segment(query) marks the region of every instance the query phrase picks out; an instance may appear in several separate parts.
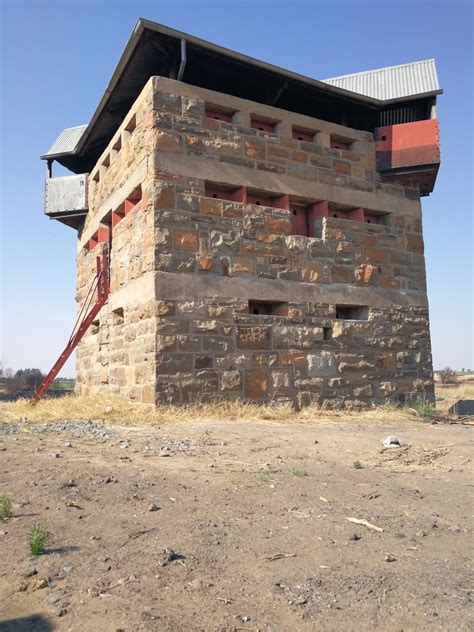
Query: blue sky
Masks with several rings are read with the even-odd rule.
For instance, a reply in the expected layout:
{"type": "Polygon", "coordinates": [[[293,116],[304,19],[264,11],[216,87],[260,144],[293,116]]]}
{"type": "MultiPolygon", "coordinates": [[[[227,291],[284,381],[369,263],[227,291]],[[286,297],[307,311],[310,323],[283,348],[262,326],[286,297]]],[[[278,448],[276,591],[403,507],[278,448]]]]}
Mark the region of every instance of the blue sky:
{"type": "MultiPolygon", "coordinates": [[[[423,209],[434,367],[474,368],[472,352],[472,272],[473,268],[472,195],[473,165],[472,156],[472,2],[442,1],[306,1],[191,1],[157,2],[0,0],[1,20],[2,107],[1,180],[2,211],[1,242],[2,273],[0,358],[9,366],[49,368],[57,358],[70,333],[75,314],[75,231],[43,216],[44,164],[39,159],[63,128],[89,122],[138,17],[154,20],[247,54],[315,78],[321,78],[434,57],[444,94],[438,99],[441,134],[442,164],[434,194],[423,200],[423,209]]],[[[70,361],[61,374],[74,375],[74,363],[70,361]]]]}

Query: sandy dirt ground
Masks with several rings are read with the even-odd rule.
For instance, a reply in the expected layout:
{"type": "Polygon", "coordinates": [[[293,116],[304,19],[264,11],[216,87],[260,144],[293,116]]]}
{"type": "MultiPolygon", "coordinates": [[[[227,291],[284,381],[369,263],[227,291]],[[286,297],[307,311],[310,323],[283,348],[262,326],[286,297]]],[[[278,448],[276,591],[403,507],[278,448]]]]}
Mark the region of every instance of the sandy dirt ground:
{"type": "Polygon", "coordinates": [[[0,492],[10,496],[14,517],[0,524],[0,631],[149,631],[240,630],[267,631],[472,630],[472,593],[469,570],[472,560],[472,427],[456,424],[360,422],[340,420],[299,424],[234,421],[129,427],[91,422],[17,423],[0,425],[0,492]],[[44,524],[52,534],[44,555],[34,558],[28,553],[28,535],[34,522],[44,524]],[[383,450],[380,440],[395,434],[405,446],[383,450]],[[351,522],[348,518],[368,521],[371,526],[351,522]]]}

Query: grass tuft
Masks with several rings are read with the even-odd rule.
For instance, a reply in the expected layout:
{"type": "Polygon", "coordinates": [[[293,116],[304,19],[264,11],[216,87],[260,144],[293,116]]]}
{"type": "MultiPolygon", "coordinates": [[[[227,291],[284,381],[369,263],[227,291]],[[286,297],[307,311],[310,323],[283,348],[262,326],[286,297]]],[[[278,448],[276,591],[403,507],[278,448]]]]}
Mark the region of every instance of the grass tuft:
{"type": "Polygon", "coordinates": [[[256,473],[256,477],[258,481],[264,483],[269,482],[270,479],[268,473],[262,470],[256,473]]]}
{"type": "Polygon", "coordinates": [[[10,500],[5,493],[0,496],[0,517],[3,521],[7,521],[8,519],[12,517],[12,505],[10,500]]]}
{"type": "Polygon", "coordinates": [[[210,445],[213,437],[211,430],[207,430],[200,436],[198,441],[201,446],[210,445]]]}
{"type": "Polygon", "coordinates": [[[357,470],[359,470],[364,468],[363,464],[358,460],[354,460],[356,461],[353,461],[352,467],[357,470]]]}
{"type": "Polygon", "coordinates": [[[414,404],[410,407],[414,410],[422,417],[428,417],[432,416],[436,414],[436,410],[434,404],[424,399],[420,399],[414,404]]]}
{"type": "Polygon", "coordinates": [[[50,534],[47,529],[43,526],[39,524],[34,524],[30,532],[29,546],[32,555],[37,556],[43,555],[45,551],[46,544],[50,537],[50,534]]]}
{"type": "Polygon", "coordinates": [[[304,469],[296,466],[292,468],[291,473],[293,476],[298,477],[303,477],[308,476],[308,472],[304,469]]]}

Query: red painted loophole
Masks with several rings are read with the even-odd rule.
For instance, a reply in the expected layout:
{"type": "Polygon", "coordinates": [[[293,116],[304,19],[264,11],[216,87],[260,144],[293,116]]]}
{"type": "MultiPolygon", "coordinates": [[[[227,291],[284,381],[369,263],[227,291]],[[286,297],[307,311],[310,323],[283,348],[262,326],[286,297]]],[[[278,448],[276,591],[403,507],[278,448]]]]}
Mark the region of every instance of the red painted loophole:
{"type": "Polygon", "coordinates": [[[275,129],[275,123],[272,123],[261,121],[257,119],[252,119],[251,122],[251,128],[266,132],[273,133],[275,129]]]}
{"type": "Polygon", "coordinates": [[[295,139],[300,141],[313,142],[315,133],[303,130],[297,128],[293,128],[292,133],[292,137],[295,139]]]}
{"type": "Polygon", "coordinates": [[[206,109],[205,117],[226,122],[231,122],[232,116],[232,114],[227,112],[220,111],[218,110],[206,109]]]}

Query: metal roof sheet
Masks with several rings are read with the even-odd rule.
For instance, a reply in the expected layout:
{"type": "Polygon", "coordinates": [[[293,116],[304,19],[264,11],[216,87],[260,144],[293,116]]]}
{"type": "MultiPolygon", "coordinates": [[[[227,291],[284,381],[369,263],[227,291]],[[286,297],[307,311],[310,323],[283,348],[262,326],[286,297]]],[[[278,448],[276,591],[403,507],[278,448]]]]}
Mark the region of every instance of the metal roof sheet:
{"type": "Polygon", "coordinates": [[[323,80],[327,84],[346,90],[384,101],[441,92],[436,70],[434,58],[395,66],[382,68],[335,77],[323,80]]]}
{"type": "Polygon", "coordinates": [[[57,138],[46,154],[40,157],[42,158],[50,158],[68,153],[73,153],[77,146],[87,127],[87,124],[64,129],[57,138]]]}

